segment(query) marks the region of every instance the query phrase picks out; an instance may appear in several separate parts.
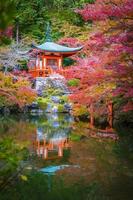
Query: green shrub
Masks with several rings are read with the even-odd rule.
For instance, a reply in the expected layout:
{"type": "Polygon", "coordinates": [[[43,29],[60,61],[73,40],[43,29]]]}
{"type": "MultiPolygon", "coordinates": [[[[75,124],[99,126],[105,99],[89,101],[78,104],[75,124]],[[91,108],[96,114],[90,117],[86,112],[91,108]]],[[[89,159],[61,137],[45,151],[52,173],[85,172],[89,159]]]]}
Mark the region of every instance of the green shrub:
{"type": "Polygon", "coordinates": [[[76,134],[71,134],[70,136],[70,140],[73,141],[80,141],[81,136],[76,134]]]}
{"type": "Polygon", "coordinates": [[[20,62],[19,60],[20,69],[23,70],[28,70],[27,61],[25,60],[21,60],[20,62]]]}
{"type": "Polygon", "coordinates": [[[6,75],[4,75],[1,71],[0,73],[0,82],[2,90],[2,92],[0,96],[0,106],[10,107],[13,106],[19,106],[19,108],[22,108],[27,105],[32,103],[35,99],[36,98],[36,94],[34,90],[31,89],[31,83],[26,79],[28,78],[21,77],[21,79],[17,79],[19,80],[17,82],[13,82],[13,78],[10,74],[6,75]],[[8,90],[8,94],[7,96],[7,92],[8,90]]]}
{"type": "Polygon", "coordinates": [[[120,138],[116,146],[115,147],[115,152],[117,152],[119,156],[126,157],[124,158],[130,159],[130,157],[133,161],[133,115],[132,111],[128,111],[130,112],[117,113],[114,119],[114,127],[118,134],[120,138]]]}
{"type": "Polygon", "coordinates": [[[69,102],[68,101],[68,96],[64,95],[60,97],[60,100],[62,104],[69,102]]]}
{"type": "Polygon", "coordinates": [[[28,151],[26,147],[21,147],[23,146],[19,145],[14,141],[10,138],[5,138],[0,140],[0,158],[1,162],[0,179],[0,183],[4,182],[9,177],[14,173],[15,173],[18,167],[19,167],[22,160],[27,160],[28,155],[28,151]]]}
{"type": "Polygon", "coordinates": [[[80,82],[80,80],[75,78],[68,81],[68,86],[79,86],[80,82]]]}
{"type": "Polygon", "coordinates": [[[38,97],[37,100],[37,102],[40,108],[42,109],[46,109],[49,101],[49,99],[46,99],[42,97],[38,97]]]}
{"type": "Polygon", "coordinates": [[[64,58],[63,62],[63,66],[70,66],[74,64],[76,62],[70,58],[64,58]]]}
{"type": "Polygon", "coordinates": [[[60,104],[58,106],[58,112],[64,112],[65,110],[64,109],[64,105],[60,104]]]}
{"type": "Polygon", "coordinates": [[[58,96],[62,95],[62,91],[59,89],[50,88],[46,89],[43,93],[43,97],[50,98],[52,96],[56,96],[60,95],[58,96]]]}
{"type": "Polygon", "coordinates": [[[61,89],[53,89],[53,91],[52,95],[54,96],[58,96],[59,94],[59,97],[62,93],[61,89]]]}
{"type": "Polygon", "coordinates": [[[73,113],[75,117],[84,116],[88,116],[89,114],[88,110],[87,110],[86,106],[82,105],[78,105],[77,107],[75,104],[74,108],[73,113]]]}
{"type": "Polygon", "coordinates": [[[11,39],[5,36],[2,36],[0,39],[0,45],[4,45],[2,44],[9,45],[11,43],[11,39]]]}

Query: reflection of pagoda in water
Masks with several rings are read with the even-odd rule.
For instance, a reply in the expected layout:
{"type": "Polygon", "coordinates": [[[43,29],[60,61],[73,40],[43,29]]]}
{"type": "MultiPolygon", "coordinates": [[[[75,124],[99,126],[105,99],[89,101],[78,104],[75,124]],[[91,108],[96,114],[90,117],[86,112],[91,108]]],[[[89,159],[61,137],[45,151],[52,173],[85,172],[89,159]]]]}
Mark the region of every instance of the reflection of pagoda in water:
{"type": "MultiPolygon", "coordinates": [[[[50,155],[48,154],[53,153],[57,153],[57,155],[52,157],[54,158],[59,157],[63,157],[63,150],[69,147],[69,142],[68,138],[60,138],[56,139],[56,138],[54,139],[52,138],[47,141],[46,139],[39,141],[41,140],[37,140],[37,146],[36,151],[37,149],[37,155],[45,159],[48,159],[50,155]]],[[[50,158],[52,158],[51,156],[50,158]]]]}
{"type": "Polygon", "coordinates": [[[36,150],[36,154],[44,159],[54,159],[63,157],[63,154],[64,150],[70,148],[69,140],[70,124],[70,123],[72,119],[69,115],[61,115],[64,117],[59,118],[57,114],[49,114],[51,115],[47,116],[47,120],[44,119],[45,122],[41,124],[38,124],[38,126],[36,130],[36,140],[35,144],[36,150]]]}

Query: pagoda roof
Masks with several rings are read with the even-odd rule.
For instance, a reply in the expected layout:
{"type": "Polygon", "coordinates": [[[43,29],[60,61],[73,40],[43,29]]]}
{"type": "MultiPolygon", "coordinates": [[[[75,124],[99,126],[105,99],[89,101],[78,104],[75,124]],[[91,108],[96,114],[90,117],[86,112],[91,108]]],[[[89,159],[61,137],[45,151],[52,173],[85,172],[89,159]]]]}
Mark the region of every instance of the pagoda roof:
{"type": "Polygon", "coordinates": [[[61,45],[58,44],[53,42],[46,42],[40,45],[32,45],[33,48],[35,48],[48,52],[63,53],[61,54],[65,53],[72,54],[76,52],[81,50],[83,47],[83,46],[78,47],[74,48],[72,48],[61,45]]]}

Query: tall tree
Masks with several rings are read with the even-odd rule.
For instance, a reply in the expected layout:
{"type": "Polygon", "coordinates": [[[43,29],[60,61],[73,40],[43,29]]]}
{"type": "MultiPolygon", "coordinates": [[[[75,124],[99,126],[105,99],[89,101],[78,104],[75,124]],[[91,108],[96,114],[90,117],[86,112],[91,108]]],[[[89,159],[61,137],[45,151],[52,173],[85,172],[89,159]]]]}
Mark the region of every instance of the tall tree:
{"type": "Polygon", "coordinates": [[[4,29],[8,27],[6,26],[9,26],[13,20],[13,19],[15,12],[15,0],[8,0],[4,1],[6,0],[1,0],[0,3],[0,29],[4,30],[4,29]]]}

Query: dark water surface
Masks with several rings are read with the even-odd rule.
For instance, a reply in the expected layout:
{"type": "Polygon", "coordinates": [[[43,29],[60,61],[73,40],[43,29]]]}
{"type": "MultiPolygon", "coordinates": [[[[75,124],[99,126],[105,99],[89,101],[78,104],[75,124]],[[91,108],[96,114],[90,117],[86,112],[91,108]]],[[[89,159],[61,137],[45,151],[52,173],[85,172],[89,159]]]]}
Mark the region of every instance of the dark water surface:
{"type": "Polygon", "coordinates": [[[11,138],[21,146],[26,146],[30,153],[29,160],[27,160],[23,170],[21,178],[17,180],[5,190],[1,192],[0,199],[11,200],[57,200],[99,200],[133,200],[133,166],[131,161],[118,155],[115,150],[117,143],[108,139],[95,139],[88,136],[87,138],[89,130],[85,128],[86,124],[82,122],[74,122],[72,117],[67,114],[48,114],[44,116],[32,116],[26,117],[22,116],[0,117],[0,138],[11,138]],[[67,165],[67,167],[63,168],[55,173],[43,173],[39,171],[40,169],[51,166],[61,166],[63,165],[67,165]]]}

